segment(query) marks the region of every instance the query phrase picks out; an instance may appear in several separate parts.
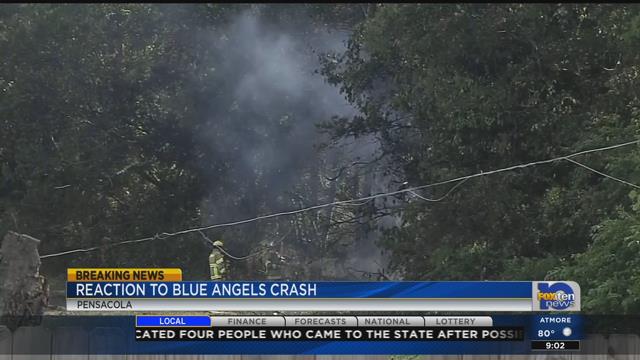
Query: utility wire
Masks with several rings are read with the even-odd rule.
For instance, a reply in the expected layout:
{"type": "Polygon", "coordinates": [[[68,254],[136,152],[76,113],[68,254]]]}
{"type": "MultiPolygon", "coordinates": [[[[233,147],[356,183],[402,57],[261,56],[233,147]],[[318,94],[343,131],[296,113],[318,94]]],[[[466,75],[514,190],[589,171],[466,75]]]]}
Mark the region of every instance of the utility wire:
{"type": "Polygon", "coordinates": [[[438,198],[434,199],[427,198],[420,195],[413,191],[408,192],[415,196],[422,200],[430,202],[438,202],[443,200],[448,196],[457,188],[470,179],[468,178],[459,182],[453,186],[442,196],[438,198]]]}
{"type": "MultiPolygon", "coordinates": [[[[565,160],[595,173],[602,176],[619,182],[630,186],[635,188],[640,189],[640,186],[634,184],[627,181],[599,171],[579,162],[569,158],[570,157],[566,157],[562,160],[565,160]]],[[[438,198],[434,199],[427,198],[418,194],[414,191],[410,191],[411,194],[422,200],[430,202],[437,202],[441,201],[451,194],[454,190],[468,180],[470,179],[468,178],[461,181],[452,187],[442,196],[438,198]]]]}
{"type": "Polygon", "coordinates": [[[565,160],[591,171],[595,173],[610,179],[617,181],[635,188],[640,189],[640,186],[637,185],[629,182],[622,179],[617,178],[611,175],[601,172],[581,163],[571,159],[567,158],[563,160],[565,160]]]}
{"type": "Polygon", "coordinates": [[[112,244],[108,244],[100,245],[88,248],[71,250],[40,256],[41,259],[66,255],[68,254],[89,252],[97,250],[104,248],[114,247],[127,244],[137,243],[149,241],[154,240],[158,240],[167,238],[168,237],[157,234],[151,237],[137,239],[133,240],[129,240],[118,242],[112,244]]]}
{"type": "MultiPolygon", "coordinates": [[[[240,261],[245,260],[263,253],[267,250],[270,248],[268,247],[267,247],[245,256],[236,256],[231,254],[221,246],[217,245],[201,231],[197,232],[209,243],[230,258],[236,260],[240,261]]],[[[288,234],[284,236],[286,237],[288,234]]]]}
{"type": "Polygon", "coordinates": [[[353,206],[364,205],[370,200],[378,198],[391,196],[403,193],[412,193],[419,190],[450,183],[465,181],[474,178],[535,166],[552,163],[558,161],[566,160],[601,175],[634,187],[638,186],[605,174],[581,164],[571,160],[570,158],[581,155],[615,149],[631,145],[640,143],[640,139],[627,142],[578,152],[564,156],[521,164],[489,171],[463,176],[429,184],[413,187],[346,200],[336,201],[328,203],[320,204],[294,210],[268,214],[236,221],[209,225],[201,227],[187,229],[175,232],[165,232],[148,237],[132,240],[128,240],[111,244],[71,250],[44,255],[40,257],[42,259],[56,257],[76,253],[83,253],[93,251],[101,248],[133,243],[137,243],[162,239],[217,228],[229,227],[278,217],[297,214],[331,206],[349,205],[353,206]]]}

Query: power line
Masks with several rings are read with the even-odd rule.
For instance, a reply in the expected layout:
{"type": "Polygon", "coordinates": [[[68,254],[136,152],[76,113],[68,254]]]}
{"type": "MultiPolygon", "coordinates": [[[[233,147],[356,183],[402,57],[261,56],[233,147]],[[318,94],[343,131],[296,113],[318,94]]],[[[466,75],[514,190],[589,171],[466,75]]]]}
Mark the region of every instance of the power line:
{"type": "Polygon", "coordinates": [[[442,196],[438,198],[434,199],[427,198],[420,195],[413,191],[410,191],[411,194],[417,197],[422,200],[430,202],[438,202],[443,200],[448,196],[457,188],[470,179],[468,178],[459,182],[453,186],[442,196]]]}
{"type": "MultiPolygon", "coordinates": [[[[213,241],[205,235],[203,231],[198,231],[201,236],[210,244],[215,247],[220,251],[230,258],[236,260],[240,261],[245,260],[263,253],[267,250],[270,248],[266,247],[253,253],[251,253],[245,256],[236,256],[231,254],[221,246],[215,244],[215,242],[213,241]]],[[[288,235],[287,233],[280,241],[284,240],[284,238],[288,235]]]]}
{"type": "Polygon", "coordinates": [[[595,173],[605,177],[619,182],[633,187],[639,189],[640,189],[640,186],[637,185],[629,182],[622,179],[617,178],[611,175],[601,172],[581,163],[571,159],[567,158],[565,160],[591,171],[595,173]]]}
{"type": "Polygon", "coordinates": [[[97,250],[104,248],[114,247],[127,244],[137,243],[149,241],[154,240],[158,240],[167,238],[168,237],[157,234],[156,235],[149,237],[132,240],[127,240],[111,244],[107,244],[95,246],[89,248],[69,250],[51,254],[40,256],[41,259],[66,255],[74,253],[82,253],[89,252],[97,250]]]}
{"type": "MultiPolygon", "coordinates": [[[[627,142],[578,152],[564,156],[557,157],[545,160],[536,161],[498,169],[450,179],[434,183],[413,187],[346,200],[336,201],[293,210],[268,214],[246,219],[236,221],[214,224],[201,227],[192,228],[174,232],[165,232],[148,237],[132,240],[127,240],[111,244],[82,249],[82,248],[44,255],[40,257],[41,259],[61,256],[76,253],[83,253],[97,250],[101,248],[118,246],[126,244],[143,242],[163,239],[176,236],[213,229],[233,226],[284,216],[293,215],[327,207],[344,205],[359,206],[363,205],[374,199],[391,196],[403,193],[414,193],[415,191],[445,184],[466,181],[470,179],[535,166],[551,163],[564,160],[572,162],[589,170],[631,186],[636,187],[638,186],[605,174],[590,168],[584,165],[571,160],[570,158],[586,154],[616,149],[627,146],[640,143],[640,139],[627,142]]],[[[453,186],[445,196],[457,187],[453,186]]]]}

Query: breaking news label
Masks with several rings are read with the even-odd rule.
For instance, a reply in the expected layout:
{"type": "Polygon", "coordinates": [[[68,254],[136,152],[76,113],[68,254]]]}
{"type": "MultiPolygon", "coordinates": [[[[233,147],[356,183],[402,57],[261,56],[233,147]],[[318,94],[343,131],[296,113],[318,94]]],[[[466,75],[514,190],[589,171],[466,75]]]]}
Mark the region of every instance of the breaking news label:
{"type": "MultiPolygon", "coordinates": [[[[180,269],[68,269],[67,286],[67,311],[100,312],[137,314],[133,316],[110,316],[126,339],[118,344],[129,353],[140,354],[174,353],[179,354],[508,354],[529,354],[541,351],[554,352],[579,351],[582,337],[582,317],[575,312],[580,311],[580,289],[577,283],[569,281],[548,282],[526,281],[501,282],[493,281],[360,282],[348,281],[331,282],[241,281],[183,281],[180,269]]],[[[118,345],[105,350],[117,353],[118,345]]]]}

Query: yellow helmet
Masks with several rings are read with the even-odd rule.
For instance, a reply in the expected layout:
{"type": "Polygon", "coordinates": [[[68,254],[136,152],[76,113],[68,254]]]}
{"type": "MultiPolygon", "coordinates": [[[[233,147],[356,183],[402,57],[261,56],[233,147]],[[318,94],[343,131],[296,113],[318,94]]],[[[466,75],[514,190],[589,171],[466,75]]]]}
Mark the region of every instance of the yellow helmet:
{"type": "Polygon", "coordinates": [[[217,247],[223,247],[223,242],[220,240],[218,240],[214,242],[213,245],[217,247]]]}

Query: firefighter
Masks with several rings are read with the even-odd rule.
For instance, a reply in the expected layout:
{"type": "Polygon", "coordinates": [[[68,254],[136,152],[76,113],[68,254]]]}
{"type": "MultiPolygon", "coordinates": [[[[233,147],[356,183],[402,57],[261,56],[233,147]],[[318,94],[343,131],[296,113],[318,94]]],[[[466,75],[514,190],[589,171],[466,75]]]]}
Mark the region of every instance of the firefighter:
{"type": "Polygon", "coordinates": [[[226,265],[224,253],[220,250],[223,248],[223,241],[218,240],[213,243],[214,247],[209,257],[209,261],[210,271],[211,280],[218,281],[223,280],[226,274],[226,265]]]}

